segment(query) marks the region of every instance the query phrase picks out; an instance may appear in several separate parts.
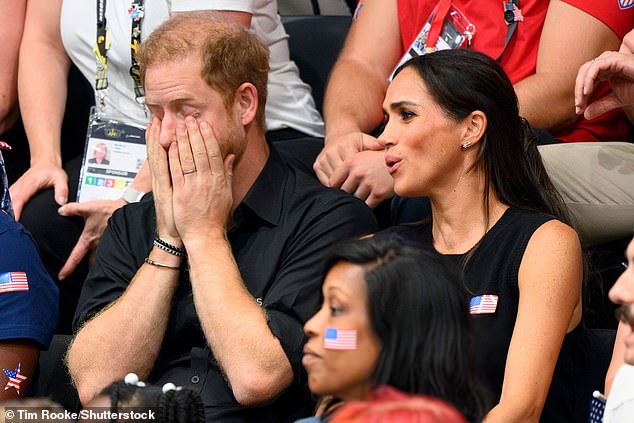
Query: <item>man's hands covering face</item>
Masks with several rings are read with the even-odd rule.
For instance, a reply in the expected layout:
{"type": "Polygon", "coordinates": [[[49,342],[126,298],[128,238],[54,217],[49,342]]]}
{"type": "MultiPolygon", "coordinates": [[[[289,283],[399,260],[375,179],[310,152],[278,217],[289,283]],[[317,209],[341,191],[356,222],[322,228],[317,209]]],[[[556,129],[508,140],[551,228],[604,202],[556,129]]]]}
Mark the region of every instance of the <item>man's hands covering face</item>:
{"type": "Polygon", "coordinates": [[[212,127],[208,122],[202,121],[198,122],[192,117],[187,117],[184,123],[179,123],[176,129],[176,138],[166,150],[159,142],[161,123],[159,119],[154,117],[146,132],[148,158],[152,174],[152,181],[157,221],[157,231],[160,238],[177,246],[194,242],[199,238],[216,235],[223,235],[233,206],[232,185],[233,166],[235,155],[229,154],[223,159],[218,142],[212,127]]]}

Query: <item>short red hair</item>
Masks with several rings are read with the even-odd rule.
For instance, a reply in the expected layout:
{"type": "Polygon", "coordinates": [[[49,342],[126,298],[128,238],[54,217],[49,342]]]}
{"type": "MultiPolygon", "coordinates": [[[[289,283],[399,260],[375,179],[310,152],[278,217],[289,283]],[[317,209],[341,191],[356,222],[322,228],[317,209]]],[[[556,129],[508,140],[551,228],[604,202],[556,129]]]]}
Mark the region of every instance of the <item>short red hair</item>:
{"type": "Polygon", "coordinates": [[[388,386],[381,386],[371,393],[368,400],[348,403],[334,414],[331,423],[381,423],[385,422],[396,423],[467,423],[466,419],[451,405],[439,399],[433,397],[422,395],[407,394],[388,386]]]}

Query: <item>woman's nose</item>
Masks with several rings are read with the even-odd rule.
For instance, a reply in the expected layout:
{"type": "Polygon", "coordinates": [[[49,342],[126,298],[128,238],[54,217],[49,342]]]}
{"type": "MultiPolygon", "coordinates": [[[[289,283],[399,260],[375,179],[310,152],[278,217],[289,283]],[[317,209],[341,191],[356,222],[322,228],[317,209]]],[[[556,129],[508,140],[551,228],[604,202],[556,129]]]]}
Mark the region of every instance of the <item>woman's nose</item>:
{"type": "Polygon", "coordinates": [[[316,314],[305,323],[304,328],[304,332],[307,337],[314,337],[318,335],[320,331],[322,316],[322,311],[324,308],[323,306],[316,314]]]}

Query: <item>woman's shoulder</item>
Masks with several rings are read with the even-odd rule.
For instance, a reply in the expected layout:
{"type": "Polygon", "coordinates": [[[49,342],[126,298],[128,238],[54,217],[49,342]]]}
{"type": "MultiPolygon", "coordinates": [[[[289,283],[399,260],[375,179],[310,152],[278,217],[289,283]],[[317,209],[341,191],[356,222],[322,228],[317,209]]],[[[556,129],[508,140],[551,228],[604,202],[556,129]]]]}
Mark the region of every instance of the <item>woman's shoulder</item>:
{"type": "Polygon", "coordinates": [[[415,223],[410,223],[389,227],[380,231],[375,234],[375,237],[395,239],[404,244],[419,247],[419,248],[431,245],[431,219],[415,223]]]}

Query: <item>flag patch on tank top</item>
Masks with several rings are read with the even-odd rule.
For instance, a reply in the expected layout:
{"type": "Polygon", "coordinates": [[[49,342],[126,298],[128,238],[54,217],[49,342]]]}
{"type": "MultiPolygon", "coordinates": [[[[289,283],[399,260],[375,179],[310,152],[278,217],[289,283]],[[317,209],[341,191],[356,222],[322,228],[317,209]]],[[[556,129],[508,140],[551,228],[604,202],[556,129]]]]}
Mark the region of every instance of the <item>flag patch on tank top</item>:
{"type": "Polygon", "coordinates": [[[492,314],[496,312],[497,305],[498,301],[498,295],[481,295],[472,297],[470,301],[470,314],[492,314]]]}

